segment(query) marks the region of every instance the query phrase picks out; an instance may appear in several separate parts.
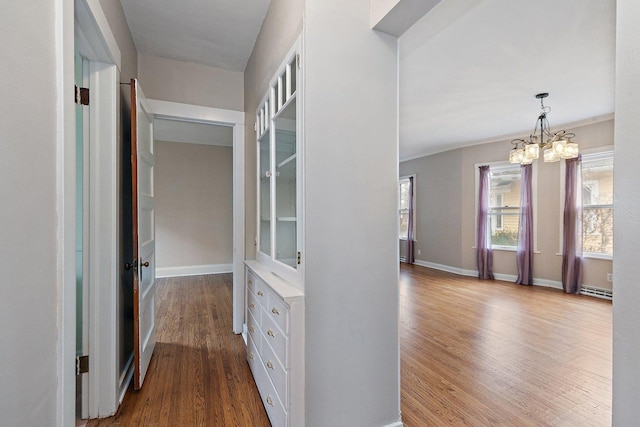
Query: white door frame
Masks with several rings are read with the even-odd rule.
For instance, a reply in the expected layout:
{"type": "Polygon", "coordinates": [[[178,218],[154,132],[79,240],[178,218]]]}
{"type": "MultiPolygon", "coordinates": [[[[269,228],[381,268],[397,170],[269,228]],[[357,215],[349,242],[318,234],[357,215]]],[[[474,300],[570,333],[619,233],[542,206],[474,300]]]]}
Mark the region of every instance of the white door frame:
{"type": "MultiPolygon", "coordinates": [[[[118,276],[118,193],[118,158],[119,86],[118,82],[121,59],[121,54],[99,2],[95,0],[75,0],[74,38],[77,49],[81,55],[89,60],[89,76],[91,90],[89,112],[89,131],[90,149],[88,165],[89,175],[89,245],[87,249],[89,260],[89,268],[87,273],[89,280],[89,418],[103,417],[114,414],[118,404],[117,340],[116,327],[118,276]]],[[[64,410],[63,425],[72,425],[68,418],[75,415],[75,375],[71,383],[71,376],[65,377],[62,396],[64,410]],[[74,408],[69,414],[69,408],[74,408]]],[[[72,317],[67,315],[67,307],[62,326],[64,333],[75,335],[75,309],[72,317]]],[[[65,341],[64,357],[69,358],[71,346],[65,341]]],[[[65,187],[65,194],[75,194],[75,181],[72,187],[65,187]]],[[[65,238],[74,241],[75,237],[66,232],[65,238]]],[[[71,283],[66,283],[65,293],[71,290],[71,283]]],[[[74,162],[64,168],[75,169],[74,162]]],[[[75,353],[75,341],[72,349],[75,353]]]]}
{"type": "Polygon", "coordinates": [[[233,128],[233,331],[237,334],[241,334],[244,321],[244,271],[245,237],[244,168],[244,112],[240,111],[214,108],[152,99],[148,99],[155,117],[167,119],[228,126],[233,128]]]}
{"type": "MultiPolygon", "coordinates": [[[[108,416],[114,414],[122,398],[121,391],[128,378],[122,378],[117,365],[117,302],[119,249],[117,239],[119,227],[118,168],[118,129],[120,109],[120,92],[118,80],[121,68],[121,53],[98,0],[56,0],[64,5],[64,16],[60,18],[65,35],[63,45],[57,53],[61,61],[66,64],[63,82],[60,86],[65,94],[73,87],[74,32],[77,46],[82,55],[91,61],[91,147],[97,147],[89,161],[90,175],[90,214],[92,242],[89,247],[90,267],[90,339],[89,414],[91,418],[108,416]],[[69,16],[75,3],[75,23],[69,16]]],[[[62,300],[58,307],[60,323],[59,367],[61,374],[58,390],[58,409],[57,422],[59,426],[73,425],[75,417],[75,237],[74,231],[75,193],[75,111],[72,103],[60,102],[59,115],[64,121],[64,132],[60,133],[58,144],[64,160],[60,186],[62,196],[58,209],[65,218],[59,227],[64,255],[59,259],[62,300]]],[[[244,320],[244,255],[245,251],[244,156],[244,112],[151,100],[154,111],[161,117],[179,120],[209,123],[233,127],[233,239],[234,243],[233,262],[233,331],[241,334],[244,320]]]]}

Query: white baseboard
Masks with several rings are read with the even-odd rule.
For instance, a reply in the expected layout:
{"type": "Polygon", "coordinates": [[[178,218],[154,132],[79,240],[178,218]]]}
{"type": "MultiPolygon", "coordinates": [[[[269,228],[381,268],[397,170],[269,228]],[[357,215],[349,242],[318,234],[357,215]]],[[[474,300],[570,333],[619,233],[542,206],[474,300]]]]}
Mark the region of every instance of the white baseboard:
{"type": "Polygon", "coordinates": [[[383,426],[384,427],[403,427],[403,425],[402,421],[399,421],[397,422],[383,426]]]}
{"type": "MultiPolygon", "coordinates": [[[[414,264],[421,266],[465,276],[475,277],[479,276],[477,270],[469,270],[420,260],[416,260],[414,264]]],[[[562,282],[545,279],[533,278],[533,285],[537,286],[548,287],[563,290],[562,282]]],[[[514,283],[517,279],[517,275],[494,273],[495,280],[510,282],[514,283]]]]}
{"type": "Polygon", "coordinates": [[[438,270],[452,273],[460,275],[467,276],[477,277],[478,274],[477,271],[472,270],[468,270],[456,267],[449,266],[421,260],[415,260],[414,264],[421,266],[438,270]]]}
{"type": "Polygon", "coordinates": [[[177,277],[183,276],[204,275],[210,274],[233,273],[233,264],[219,264],[201,265],[189,266],[167,267],[162,267],[156,268],[156,278],[177,277]]]}

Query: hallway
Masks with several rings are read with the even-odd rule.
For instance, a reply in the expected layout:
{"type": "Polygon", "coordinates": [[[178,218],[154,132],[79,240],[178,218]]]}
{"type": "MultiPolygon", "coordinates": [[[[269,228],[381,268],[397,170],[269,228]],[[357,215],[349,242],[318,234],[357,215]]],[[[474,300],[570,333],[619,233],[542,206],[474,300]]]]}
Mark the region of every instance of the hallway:
{"type": "Polygon", "coordinates": [[[156,305],[157,309],[157,342],[154,355],[142,390],[136,392],[130,388],[115,417],[89,421],[88,427],[133,426],[173,427],[178,426],[270,426],[247,363],[245,349],[241,336],[232,333],[232,274],[210,275],[157,279],[156,305]]]}

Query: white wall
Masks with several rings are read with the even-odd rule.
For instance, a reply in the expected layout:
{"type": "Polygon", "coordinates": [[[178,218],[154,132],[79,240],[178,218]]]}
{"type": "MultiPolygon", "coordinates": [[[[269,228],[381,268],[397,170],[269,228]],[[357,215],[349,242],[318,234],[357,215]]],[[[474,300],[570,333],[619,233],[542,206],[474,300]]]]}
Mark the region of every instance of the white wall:
{"type": "Polygon", "coordinates": [[[370,30],[370,0],[306,0],[305,5],[305,48],[303,53],[305,150],[305,242],[306,359],[307,427],[337,426],[364,427],[386,426],[400,421],[399,384],[397,198],[398,157],[397,144],[397,39],[370,30]]]}
{"type": "Polygon", "coordinates": [[[172,269],[176,267],[205,266],[226,264],[231,265],[233,254],[233,214],[232,210],[233,156],[232,147],[227,147],[160,141],[156,141],[155,187],[156,213],[156,265],[158,269],[172,269]]]}
{"type": "Polygon", "coordinates": [[[640,238],[640,192],[637,187],[640,180],[638,133],[640,134],[640,63],[640,39],[637,26],[640,21],[640,3],[635,0],[617,0],[616,87],[615,163],[614,180],[614,246],[615,258],[613,266],[614,274],[613,339],[613,426],[628,426],[637,425],[640,414],[638,399],[640,395],[640,289],[638,285],[638,242],[640,238]]]}
{"type": "Polygon", "coordinates": [[[147,98],[218,108],[242,111],[244,102],[244,76],[242,72],[230,71],[194,63],[180,61],[146,55],[139,55],[138,60],[139,79],[147,98]]]}
{"type": "Polygon", "coordinates": [[[49,426],[56,424],[56,397],[58,382],[58,343],[62,338],[58,332],[59,272],[57,260],[57,188],[56,153],[57,133],[64,131],[59,126],[57,82],[59,59],[56,55],[56,22],[55,9],[62,3],[47,0],[20,2],[3,8],[0,19],[0,91],[2,98],[0,105],[0,195],[2,200],[0,211],[0,322],[0,412],[2,425],[49,426]]]}

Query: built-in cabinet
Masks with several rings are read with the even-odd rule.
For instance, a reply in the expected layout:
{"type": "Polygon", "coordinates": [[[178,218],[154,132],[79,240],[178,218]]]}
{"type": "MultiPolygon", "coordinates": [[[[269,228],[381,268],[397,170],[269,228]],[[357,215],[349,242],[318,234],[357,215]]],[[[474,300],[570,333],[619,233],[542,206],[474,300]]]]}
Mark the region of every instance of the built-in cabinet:
{"type": "Polygon", "coordinates": [[[247,360],[273,427],[304,426],[304,303],[303,265],[302,141],[300,69],[299,43],[295,44],[270,83],[269,89],[256,113],[257,161],[257,215],[256,260],[246,260],[246,328],[247,360]]]}
{"type": "Polygon", "coordinates": [[[256,261],[247,261],[246,279],[247,283],[247,312],[246,316],[247,334],[247,359],[271,423],[273,427],[304,426],[304,295],[298,288],[276,276],[262,264],[256,261]]]}

